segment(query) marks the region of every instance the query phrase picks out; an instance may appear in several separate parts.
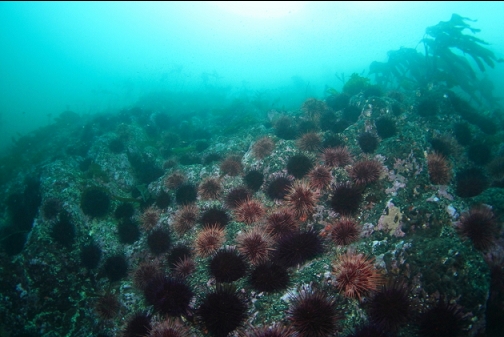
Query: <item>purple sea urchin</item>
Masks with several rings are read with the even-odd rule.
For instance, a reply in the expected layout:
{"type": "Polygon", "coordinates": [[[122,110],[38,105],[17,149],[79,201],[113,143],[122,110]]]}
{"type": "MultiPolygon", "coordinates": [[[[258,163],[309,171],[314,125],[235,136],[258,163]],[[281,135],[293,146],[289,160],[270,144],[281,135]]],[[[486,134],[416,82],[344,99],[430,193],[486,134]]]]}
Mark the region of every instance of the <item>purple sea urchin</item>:
{"type": "Polygon", "coordinates": [[[238,328],[246,319],[246,315],[247,307],[243,299],[239,297],[234,289],[234,287],[226,285],[217,285],[216,291],[207,294],[197,311],[197,315],[205,328],[211,334],[216,337],[226,337],[231,332],[238,328]]]}
{"type": "Polygon", "coordinates": [[[225,228],[228,224],[230,220],[230,217],[224,209],[217,207],[212,207],[203,212],[200,221],[203,227],[207,227],[216,225],[221,228],[225,228]]]}
{"type": "Polygon", "coordinates": [[[349,215],[357,212],[358,209],[362,200],[362,192],[360,188],[349,183],[349,182],[337,184],[334,189],[332,195],[330,199],[330,205],[334,211],[344,215],[349,215]]]}
{"type": "Polygon", "coordinates": [[[440,299],[436,305],[421,315],[419,325],[419,335],[423,337],[457,337],[462,336],[464,319],[462,308],[456,304],[447,303],[444,299],[440,299]]]}
{"type": "Polygon", "coordinates": [[[182,324],[179,319],[173,320],[169,319],[158,323],[154,325],[148,337],[189,337],[190,335],[189,329],[182,324]]]}
{"type": "Polygon", "coordinates": [[[377,136],[369,132],[363,132],[358,136],[357,140],[359,145],[361,149],[364,153],[373,153],[377,148],[379,144],[379,141],[377,136]]]}
{"type": "Polygon", "coordinates": [[[290,282],[290,278],[288,272],[286,268],[277,264],[269,262],[265,262],[257,265],[252,271],[249,278],[250,283],[254,289],[260,292],[274,292],[281,291],[286,289],[290,282]]]}
{"type": "Polygon", "coordinates": [[[499,232],[499,228],[495,220],[494,215],[490,208],[483,206],[477,206],[470,209],[469,213],[463,214],[459,223],[459,232],[461,235],[470,239],[476,249],[484,251],[495,245],[499,232]]]}
{"type": "Polygon", "coordinates": [[[153,305],[155,310],[163,314],[175,317],[187,314],[190,302],[194,295],[189,286],[181,280],[166,277],[162,275],[158,275],[151,280],[145,288],[144,291],[145,298],[148,304],[153,305]]]}
{"type": "Polygon", "coordinates": [[[302,154],[298,154],[293,156],[288,159],[287,166],[287,172],[291,175],[295,177],[296,179],[300,179],[304,177],[312,168],[313,164],[312,160],[308,157],[302,154]]]}
{"type": "Polygon", "coordinates": [[[225,248],[220,250],[211,258],[209,266],[209,273],[214,277],[217,282],[231,282],[235,281],[244,276],[247,270],[247,265],[243,257],[236,249],[232,248],[225,248]]]}
{"type": "Polygon", "coordinates": [[[476,168],[470,168],[458,172],[455,177],[456,183],[455,193],[462,198],[474,197],[482,193],[488,186],[488,179],[484,173],[480,169],[476,168]]]}
{"type": "Polygon", "coordinates": [[[285,267],[292,267],[312,259],[323,252],[323,249],[321,239],[315,231],[311,230],[310,231],[300,232],[293,232],[285,235],[279,238],[276,248],[273,254],[273,261],[285,267]]]}
{"type": "Polygon", "coordinates": [[[157,264],[151,263],[141,263],[135,271],[133,275],[133,283],[138,289],[143,291],[147,286],[151,280],[161,275],[162,275],[160,268],[157,264]]]}
{"type": "Polygon", "coordinates": [[[128,263],[125,256],[120,254],[121,255],[115,255],[110,257],[106,259],[103,268],[105,273],[109,280],[112,282],[118,281],[127,276],[128,270],[128,263]]]}
{"type": "Polygon", "coordinates": [[[277,200],[283,200],[287,194],[292,184],[292,182],[286,177],[281,176],[276,178],[270,182],[267,188],[266,193],[270,199],[277,200]]]}
{"type": "Polygon", "coordinates": [[[411,311],[411,303],[409,296],[408,289],[404,282],[398,281],[390,281],[382,287],[370,298],[367,309],[370,320],[384,330],[391,332],[396,331],[399,327],[407,322],[410,317],[411,311]]]}
{"type": "Polygon", "coordinates": [[[95,310],[101,318],[106,319],[110,319],[116,316],[120,309],[120,303],[116,295],[109,293],[98,298],[97,302],[96,300],[95,310]]]}
{"type": "Polygon", "coordinates": [[[192,184],[186,183],[181,185],[177,188],[175,196],[176,196],[176,201],[178,205],[185,205],[193,203],[197,200],[197,196],[198,190],[196,186],[192,184]]]}
{"type": "Polygon", "coordinates": [[[148,235],[147,239],[147,243],[151,252],[155,255],[160,255],[166,252],[170,249],[171,245],[171,240],[169,232],[167,230],[160,228],[154,230],[148,235]]]}
{"type": "Polygon", "coordinates": [[[332,335],[337,329],[338,322],[341,318],[340,314],[337,312],[335,300],[332,296],[320,290],[305,289],[301,289],[298,295],[291,299],[291,305],[288,311],[288,316],[293,328],[300,337],[323,337],[332,335]]]}
{"type": "Polygon", "coordinates": [[[232,209],[236,208],[240,205],[247,200],[251,198],[251,194],[249,190],[247,188],[243,187],[236,187],[231,190],[227,195],[225,200],[226,206],[232,209]]]}
{"type": "Polygon", "coordinates": [[[139,312],[130,317],[127,322],[126,326],[123,331],[123,337],[135,337],[148,336],[152,328],[150,315],[142,312],[139,312]]]}

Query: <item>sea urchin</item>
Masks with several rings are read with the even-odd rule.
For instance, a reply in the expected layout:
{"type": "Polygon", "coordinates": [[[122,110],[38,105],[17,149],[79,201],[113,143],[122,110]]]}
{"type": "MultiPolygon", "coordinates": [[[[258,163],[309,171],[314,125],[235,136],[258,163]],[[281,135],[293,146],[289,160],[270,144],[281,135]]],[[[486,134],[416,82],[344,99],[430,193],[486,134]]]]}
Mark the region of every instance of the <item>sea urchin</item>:
{"type": "Polygon", "coordinates": [[[314,212],[319,197],[319,193],[313,190],[309,184],[309,183],[302,181],[295,181],[285,198],[289,207],[293,212],[296,217],[302,221],[306,221],[314,212]]]}
{"type": "Polygon", "coordinates": [[[463,214],[459,224],[459,233],[471,240],[475,248],[479,250],[487,250],[495,244],[499,232],[499,228],[495,220],[494,215],[490,208],[483,206],[477,206],[472,208],[468,214],[463,214]]]}
{"type": "Polygon", "coordinates": [[[215,337],[225,337],[231,332],[240,326],[246,318],[247,307],[242,298],[239,297],[232,286],[218,284],[215,291],[207,294],[197,311],[197,315],[207,330],[215,337]]]}
{"type": "Polygon", "coordinates": [[[331,296],[319,290],[306,289],[304,288],[299,291],[299,294],[291,299],[291,305],[288,312],[293,329],[297,332],[300,337],[321,337],[333,335],[337,328],[337,324],[340,319],[340,316],[336,308],[335,299],[331,296]]]}
{"type": "Polygon", "coordinates": [[[353,298],[357,297],[359,300],[366,294],[377,289],[381,282],[381,278],[373,264],[374,260],[363,255],[349,252],[341,256],[333,266],[335,271],[337,283],[337,288],[347,297],[353,298]]]}

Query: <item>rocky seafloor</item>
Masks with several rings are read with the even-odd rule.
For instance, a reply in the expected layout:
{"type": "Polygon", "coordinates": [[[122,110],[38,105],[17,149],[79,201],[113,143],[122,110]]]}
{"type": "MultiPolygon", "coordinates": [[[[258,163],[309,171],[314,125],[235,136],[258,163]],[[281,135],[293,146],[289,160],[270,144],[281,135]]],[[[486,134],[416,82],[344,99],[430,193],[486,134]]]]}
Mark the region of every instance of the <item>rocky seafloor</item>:
{"type": "Polygon", "coordinates": [[[267,109],[246,99],[231,103],[224,109],[190,111],[166,107],[153,100],[116,112],[83,117],[67,110],[53,123],[17,140],[11,153],[2,159],[0,282],[0,336],[319,336],[499,336],[504,310],[504,248],[500,219],[504,206],[504,183],[503,118],[496,109],[477,109],[447,89],[433,87],[429,90],[384,93],[371,87],[355,95],[333,94],[323,99],[308,99],[295,111],[267,109]]]}

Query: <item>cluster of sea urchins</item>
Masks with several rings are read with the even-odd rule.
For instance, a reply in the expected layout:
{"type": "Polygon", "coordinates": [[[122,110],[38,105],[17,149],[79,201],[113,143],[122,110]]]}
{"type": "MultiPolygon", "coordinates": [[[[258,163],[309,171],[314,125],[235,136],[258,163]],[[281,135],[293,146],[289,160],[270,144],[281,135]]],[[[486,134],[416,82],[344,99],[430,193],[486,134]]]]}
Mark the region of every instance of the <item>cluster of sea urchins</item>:
{"type": "MultiPolygon", "coordinates": [[[[154,262],[141,262],[134,273],[134,285],[144,293],[145,302],[153,307],[153,312],[168,319],[154,324],[150,315],[140,312],[130,317],[124,329],[124,335],[173,336],[188,336],[188,329],[179,318],[193,322],[202,330],[218,337],[225,337],[237,329],[244,329],[251,310],[246,294],[247,290],[278,297],[291,286],[294,269],[318,257],[330,246],[347,247],[361,238],[361,226],[356,219],[366,190],[374,188],[387,169],[380,160],[368,158],[379,145],[377,136],[369,132],[361,133],[356,141],[365,155],[355,160],[348,147],[337,139],[325,140],[305,122],[306,131],[295,142],[300,151],[286,159],[285,171],[267,176],[256,167],[248,172],[239,155],[228,155],[219,165],[220,175],[205,177],[197,187],[183,173],[176,171],[164,179],[164,188],[173,191],[178,208],[169,221],[170,231],[164,225],[161,203],[146,208],[140,217],[141,227],[147,234],[147,243],[154,262]],[[190,274],[200,272],[202,263],[212,286],[196,298],[190,274]],[[322,231],[316,230],[311,220],[326,216],[320,212],[326,209],[324,203],[335,214],[322,231]],[[228,226],[233,218],[239,225],[239,232],[232,238],[228,226]],[[236,283],[246,278],[245,289],[237,290],[236,283]],[[348,177],[347,181],[335,181],[334,173],[348,177]],[[243,176],[243,186],[230,184],[243,176]],[[164,273],[164,259],[168,262],[170,274],[164,273]],[[173,246],[174,235],[181,239],[178,245],[173,246]],[[261,190],[271,201],[262,200],[261,190]]],[[[405,282],[386,281],[382,271],[376,268],[374,258],[356,251],[352,246],[335,258],[328,281],[299,286],[291,293],[285,328],[278,324],[243,332],[247,336],[326,336],[335,334],[343,317],[343,298],[359,302],[368,315],[369,323],[356,329],[354,335],[373,331],[378,335],[393,334],[412,317],[410,294],[405,282]]],[[[462,217],[459,228],[462,235],[470,239],[479,250],[486,250],[494,244],[497,231],[492,212],[484,208],[475,208],[462,217]],[[483,224],[484,232],[475,230],[483,224]]],[[[433,331],[426,320],[433,314],[444,315],[460,326],[461,312],[459,307],[441,300],[423,313],[418,324],[422,336],[433,331]]],[[[451,178],[451,166],[443,155],[435,153],[427,157],[428,174],[432,184],[448,184],[451,178]]],[[[121,308],[117,297],[107,293],[97,300],[96,310],[104,320],[117,316],[121,308]]],[[[252,144],[251,154],[258,162],[266,159],[277,148],[273,137],[263,137],[252,144]]],[[[302,108],[318,123],[330,110],[324,103],[313,99],[302,108]]],[[[384,139],[395,136],[396,124],[388,117],[376,121],[377,135],[384,139]]],[[[294,139],[296,134],[292,119],[284,117],[275,124],[281,139],[294,139]]],[[[108,277],[112,282],[124,277],[127,266],[118,268],[125,261],[118,255],[109,265],[108,277]]],[[[361,111],[354,107],[345,113],[354,121],[361,111]]],[[[463,190],[463,174],[458,174],[459,188],[463,190]]]]}

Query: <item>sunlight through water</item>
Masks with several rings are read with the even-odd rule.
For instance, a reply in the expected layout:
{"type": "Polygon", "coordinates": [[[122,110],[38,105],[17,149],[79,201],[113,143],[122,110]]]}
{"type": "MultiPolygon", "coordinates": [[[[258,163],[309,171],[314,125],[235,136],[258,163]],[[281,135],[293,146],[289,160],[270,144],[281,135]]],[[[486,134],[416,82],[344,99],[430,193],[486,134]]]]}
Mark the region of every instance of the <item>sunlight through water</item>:
{"type": "Polygon", "coordinates": [[[296,12],[300,10],[304,7],[305,3],[304,1],[214,1],[212,3],[225,10],[234,14],[254,18],[279,18],[296,12]]]}

